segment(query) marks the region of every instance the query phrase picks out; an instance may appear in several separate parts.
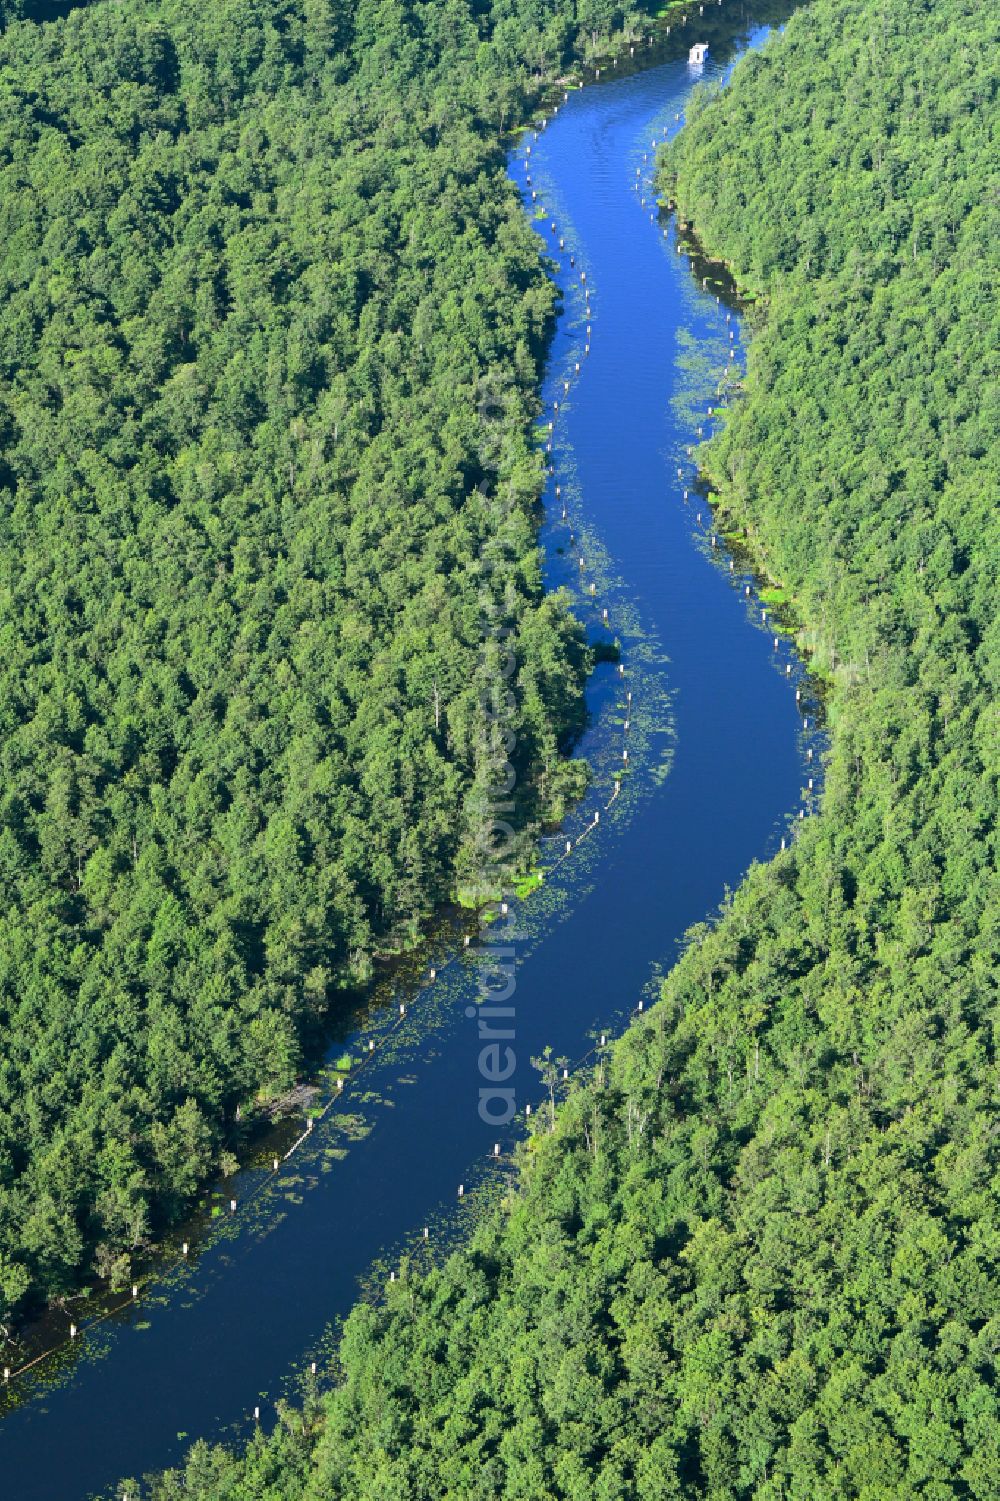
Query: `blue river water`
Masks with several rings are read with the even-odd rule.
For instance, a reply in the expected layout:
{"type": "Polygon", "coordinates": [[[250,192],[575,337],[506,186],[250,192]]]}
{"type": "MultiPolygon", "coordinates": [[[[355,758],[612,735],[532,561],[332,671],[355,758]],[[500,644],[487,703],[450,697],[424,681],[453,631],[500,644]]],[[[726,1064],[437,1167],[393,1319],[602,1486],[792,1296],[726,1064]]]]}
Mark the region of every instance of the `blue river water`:
{"type": "MultiPolygon", "coordinates": [[[[571,587],[592,638],[619,642],[623,672],[611,661],[596,669],[589,691],[590,724],[580,750],[595,768],[592,788],[543,848],[544,885],[512,906],[503,930],[517,960],[511,1022],[519,1109],[542,1098],[530,1059],[546,1045],[580,1064],[601,1031],[617,1036],[690,926],[712,912],[754,859],[767,858],[808,800],[806,746],[813,731],[795,697],[803,677],[787,643],[762,620],[756,581],[712,539],[711,512],[696,490],[690,454],[739,342],[738,317],[695,274],[650,191],[653,144],[675,129],[697,75],[686,62],[689,27],[681,56],[570,94],[544,129],[522,136],[509,171],[531,214],[565,296],[547,372],[540,440],[553,462],[543,529],[548,584],[571,587]]],[[[0,1494],[22,1501],[74,1501],[178,1460],[195,1437],[236,1438],[259,1413],[270,1422],[275,1399],[330,1356],[330,1321],[346,1313],[362,1285],[374,1292],[402,1256],[436,1256],[478,1200],[506,1182],[519,1122],[495,1128],[479,1118],[478,944],[463,948],[460,928],[445,927],[415,973],[397,972],[363,1009],[344,1019],[330,1053],[354,1060],[345,1089],[325,1081],[330,1108],[274,1175],[259,1161],[221,1189],[215,1215],[196,1225],[180,1269],[154,1277],[131,1306],[97,1326],[80,1310],[78,1339],[16,1381],[0,1424],[0,1494]]],[[[714,20],[707,76],[720,76],[735,51],[762,34],[752,6],[724,28],[714,20]]]]}

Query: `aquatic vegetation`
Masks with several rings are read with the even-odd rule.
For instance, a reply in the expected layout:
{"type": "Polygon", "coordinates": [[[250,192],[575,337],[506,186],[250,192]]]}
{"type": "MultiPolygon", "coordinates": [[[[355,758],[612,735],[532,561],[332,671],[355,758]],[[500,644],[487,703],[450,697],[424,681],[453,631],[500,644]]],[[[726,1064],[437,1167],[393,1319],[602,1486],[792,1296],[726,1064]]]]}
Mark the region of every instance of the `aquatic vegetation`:
{"type": "Polygon", "coordinates": [[[51,27],[13,26],[0,37],[0,405],[0,566],[3,582],[0,1006],[4,1016],[0,1132],[0,1318],[84,1282],[107,1249],[130,1254],[177,1220],[254,1109],[288,1089],[338,993],[370,978],[374,956],[410,945],[477,858],[483,742],[482,561],[489,556],[497,607],[532,686],[514,708],[524,841],[565,805],[558,756],[580,726],[587,651],[561,600],[543,597],[537,551],[536,389],[555,300],[504,165],[503,132],[525,114],[538,88],[515,61],[531,27],[514,23],[515,59],[481,40],[479,10],[462,4],[429,31],[411,10],[337,4],[125,0],[82,7],[51,27]]]}
{"type": "MultiPolygon", "coordinates": [[[[998,431],[986,374],[996,370],[996,243],[987,188],[994,174],[996,16],[963,0],[896,6],[880,0],[813,0],[761,54],[740,64],[724,99],[706,93],[666,158],[671,190],[703,236],[762,296],[741,400],[707,450],[715,489],[765,571],[793,595],[815,668],[830,684],[831,733],[823,804],[777,860],[754,868],[711,923],[699,923],[653,1005],[559,1106],[555,1133],[537,1132],[521,1159],[520,1186],[444,1264],[346,1321],[337,1383],[307,1436],[291,1426],[242,1455],[213,1457],[216,1476],[269,1497],[421,1495],[679,1497],[995,1495],[1000,1464],[993,1329],[999,1254],[995,1110],[997,567],[998,431]]],[[[204,1450],[162,1495],[197,1495],[204,1450]]]]}

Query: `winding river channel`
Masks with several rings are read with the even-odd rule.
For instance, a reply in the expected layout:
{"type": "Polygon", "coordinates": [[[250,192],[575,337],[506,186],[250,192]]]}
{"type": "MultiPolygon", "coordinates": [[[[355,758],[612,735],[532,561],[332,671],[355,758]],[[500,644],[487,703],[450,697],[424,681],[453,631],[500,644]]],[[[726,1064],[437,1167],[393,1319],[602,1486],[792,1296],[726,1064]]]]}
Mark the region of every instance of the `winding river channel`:
{"type": "MultiPolygon", "coordinates": [[[[800,665],[763,615],[756,579],[718,543],[688,455],[728,368],[739,365],[739,315],[677,246],[674,225],[659,214],[650,186],[653,144],[674,131],[698,74],[686,62],[691,41],[711,42],[704,76],[721,76],[736,52],[760,39],[769,12],[727,5],[692,23],[651,66],[572,92],[545,128],[522,136],[509,167],[566,296],[547,370],[541,444],[553,446],[543,537],[548,584],[570,586],[592,638],[619,641],[623,673],[610,661],[596,669],[589,689],[590,725],[581,749],[595,769],[592,789],[543,849],[544,884],[510,908],[506,936],[517,959],[511,1017],[518,1110],[541,1099],[541,1086],[529,1060],[547,1044],[582,1067],[603,1030],[610,1042],[677,952],[685,930],[715,909],[754,859],[768,858],[809,803],[807,749],[815,732],[800,665]]],[[[74,1501],[178,1460],[192,1439],[231,1437],[273,1417],[275,1399],[322,1372],[333,1342],[330,1321],[344,1314],[363,1288],[375,1293],[402,1256],[439,1256],[478,1201],[504,1183],[520,1122],[494,1128],[479,1119],[478,945],[446,922],[428,951],[393,973],[340,1027],[327,1061],[352,1060],[343,1090],[327,1071],[318,1103],[331,1105],[288,1158],[289,1134],[209,1198],[175,1269],[154,1274],[125,1309],[99,1322],[77,1305],[78,1336],[11,1382],[0,1426],[0,1492],[20,1501],[74,1501]]]]}

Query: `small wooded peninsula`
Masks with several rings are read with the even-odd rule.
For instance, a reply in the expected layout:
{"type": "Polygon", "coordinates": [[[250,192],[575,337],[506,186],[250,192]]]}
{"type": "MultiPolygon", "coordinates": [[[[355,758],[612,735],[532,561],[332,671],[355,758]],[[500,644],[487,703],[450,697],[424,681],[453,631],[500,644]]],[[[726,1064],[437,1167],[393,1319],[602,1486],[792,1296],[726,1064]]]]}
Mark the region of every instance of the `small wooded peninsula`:
{"type": "MultiPolygon", "coordinates": [[[[222,1166],[234,1122],[296,1081],[335,1004],[383,955],[414,945],[440,906],[475,887],[491,782],[484,623],[516,644],[517,857],[523,864],[586,781],[574,754],[593,654],[568,595],[543,588],[539,505],[548,477],[538,398],[558,297],[506,164],[513,135],[579,76],[680,21],[680,6],[638,14],[600,0],[96,0],[56,19],[29,0],[0,0],[0,1125],[0,1326],[102,1279],[116,1284],[222,1166]]],[[[552,1108],[529,1118],[511,1182],[436,1267],[406,1268],[348,1316],[326,1378],[244,1439],[194,1443],[180,1468],[118,1484],[115,1501],[688,1501],[995,1501],[1000,1492],[997,1079],[1000,468],[997,148],[1000,16],[975,0],[808,0],[726,76],[693,87],[683,126],[653,150],[664,228],[735,292],[747,346],[715,435],[692,451],[712,526],[744,559],[801,655],[826,718],[822,782],[814,812],[697,927],[645,1006],[595,1066],[552,1088],[552,1108]]]]}

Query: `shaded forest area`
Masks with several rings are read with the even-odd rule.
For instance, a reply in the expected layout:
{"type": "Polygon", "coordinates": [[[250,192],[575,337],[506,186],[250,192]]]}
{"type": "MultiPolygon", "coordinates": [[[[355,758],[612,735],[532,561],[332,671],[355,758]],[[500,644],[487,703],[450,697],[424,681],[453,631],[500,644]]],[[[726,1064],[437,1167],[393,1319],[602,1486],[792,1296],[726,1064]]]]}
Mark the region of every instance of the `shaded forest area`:
{"type": "Polygon", "coordinates": [[[742,526],[764,567],[794,596],[813,670],[826,684],[832,736],[822,808],[782,856],[752,872],[712,925],[698,928],[655,1007],[634,1024],[587,1083],[571,1086],[550,1135],[542,1115],[524,1151],[520,1189],[440,1271],[389,1285],[384,1307],[358,1306],[343,1336],[338,1387],[236,1456],[199,1444],[184,1473],[158,1478],[143,1493],[158,1500],[315,1501],[325,1498],[640,1501],[677,1497],[907,1500],[1000,1495],[996,1029],[997,1017],[998,519],[996,123],[998,35],[995,10],[963,1],[814,0],[717,95],[707,90],[662,164],[663,190],[760,300],[744,392],[703,456],[728,526],[742,526]]]}

